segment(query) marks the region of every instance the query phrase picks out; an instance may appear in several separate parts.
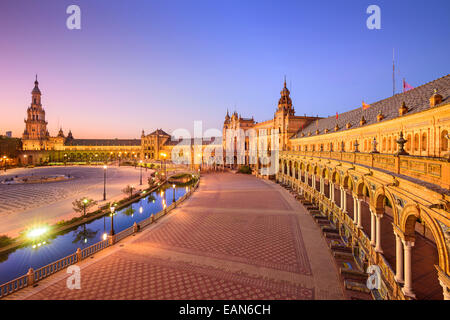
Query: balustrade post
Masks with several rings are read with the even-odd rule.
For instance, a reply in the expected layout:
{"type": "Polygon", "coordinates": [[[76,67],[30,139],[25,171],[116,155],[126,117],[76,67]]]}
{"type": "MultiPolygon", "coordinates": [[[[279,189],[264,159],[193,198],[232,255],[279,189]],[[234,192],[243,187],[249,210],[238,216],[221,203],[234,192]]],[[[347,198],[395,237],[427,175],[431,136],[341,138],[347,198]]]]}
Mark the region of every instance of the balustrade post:
{"type": "Polygon", "coordinates": [[[33,286],[33,285],[35,281],[34,273],[34,269],[30,267],[27,273],[27,286],[33,286]]]}
{"type": "Polygon", "coordinates": [[[77,258],[77,262],[81,261],[82,259],[82,250],[79,248],[77,248],[76,253],[77,258]]]}

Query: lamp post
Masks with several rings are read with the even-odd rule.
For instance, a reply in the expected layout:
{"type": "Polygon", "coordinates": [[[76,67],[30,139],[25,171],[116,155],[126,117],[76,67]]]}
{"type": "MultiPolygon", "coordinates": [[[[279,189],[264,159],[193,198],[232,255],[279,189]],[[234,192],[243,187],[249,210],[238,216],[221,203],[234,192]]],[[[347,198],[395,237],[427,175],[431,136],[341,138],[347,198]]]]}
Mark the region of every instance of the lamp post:
{"type": "Polygon", "coordinates": [[[83,201],[84,216],[86,216],[86,206],[88,202],[89,201],[85,198],[83,201]]]}
{"type": "Polygon", "coordinates": [[[173,193],[173,202],[175,202],[175,184],[172,185],[173,193]]]}
{"type": "Polygon", "coordinates": [[[110,207],[111,215],[111,226],[110,235],[113,236],[114,234],[114,227],[113,220],[115,209],[115,207],[113,206],[110,207]]]}
{"type": "Polygon", "coordinates": [[[140,185],[142,185],[142,162],[144,161],[140,160],[140,185]]]}
{"type": "Polygon", "coordinates": [[[106,198],[106,176],[107,166],[105,165],[103,166],[104,172],[104,186],[103,199],[105,202],[106,198]]]}

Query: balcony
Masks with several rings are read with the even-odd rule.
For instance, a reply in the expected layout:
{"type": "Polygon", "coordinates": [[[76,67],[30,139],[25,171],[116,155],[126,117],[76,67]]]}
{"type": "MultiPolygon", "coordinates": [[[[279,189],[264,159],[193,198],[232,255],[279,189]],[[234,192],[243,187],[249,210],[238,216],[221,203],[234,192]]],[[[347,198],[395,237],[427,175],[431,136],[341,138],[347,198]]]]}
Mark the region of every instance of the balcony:
{"type": "MultiPolygon", "coordinates": [[[[450,189],[450,160],[445,158],[439,158],[419,156],[405,155],[398,156],[391,154],[372,153],[350,152],[320,151],[280,151],[280,159],[303,157],[311,157],[335,160],[354,164],[372,168],[402,176],[402,178],[409,177],[409,178],[421,180],[440,187],[444,189],[450,189]]],[[[433,187],[427,185],[425,187],[433,187]]]]}

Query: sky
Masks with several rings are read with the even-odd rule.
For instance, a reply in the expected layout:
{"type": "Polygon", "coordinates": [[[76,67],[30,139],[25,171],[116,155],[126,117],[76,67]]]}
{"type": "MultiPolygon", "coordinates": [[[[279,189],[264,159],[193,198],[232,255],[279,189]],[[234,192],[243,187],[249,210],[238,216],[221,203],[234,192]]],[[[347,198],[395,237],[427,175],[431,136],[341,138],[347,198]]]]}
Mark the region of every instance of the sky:
{"type": "Polygon", "coordinates": [[[412,86],[418,86],[450,73],[450,20],[448,16],[450,1],[372,0],[321,1],[245,0],[90,0],[84,1],[68,0],[1,0],[0,5],[0,135],[12,130],[14,136],[22,136],[27,108],[30,104],[34,78],[37,73],[50,134],[55,136],[60,126],[66,132],[71,129],[75,138],[139,138],[143,128],[148,133],[159,127],[168,132],[182,127],[192,132],[196,120],[203,121],[203,129],[216,128],[221,130],[227,109],[260,122],[273,118],[285,75],[297,115],[327,116],[361,107],[361,100],[370,103],[392,96],[392,60],[395,47],[397,93],[401,90],[402,77],[412,86]],[[66,26],[67,6],[77,4],[81,10],[81,30],[69,30],[66,26]],[[374,4],[381,8],[381,30],[371,30],[366,27],[367,7],[374,4]]]}

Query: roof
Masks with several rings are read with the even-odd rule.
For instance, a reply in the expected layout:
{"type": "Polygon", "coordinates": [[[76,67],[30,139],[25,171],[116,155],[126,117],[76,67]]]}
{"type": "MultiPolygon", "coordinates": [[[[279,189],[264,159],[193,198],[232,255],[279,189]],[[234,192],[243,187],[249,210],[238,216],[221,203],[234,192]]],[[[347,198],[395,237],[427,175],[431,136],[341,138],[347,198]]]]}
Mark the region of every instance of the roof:
{"type": "MultiPolygon", "coordinates": [[[[339,127],[338,133],[345,130],[349,130],[361,127],[360,122],[363,115],[366,121],[363,127],[377,122],[377,115],[381,112],[384,117],[382,121],[390,120],[399,117],[399,112],[398,110],[404,101],[408,109],[407,115],[412,114],[426,110],[430,108],[429,99],[433,94],[435,88],[442,97],[442,102],[438,106],[446,104],[450,102],[450,74],[410,90],[404,93],[400,93],[388,98],[370,104],[370,108],[362,111],[362,107],[353,110],[338,114],[338,119],[334,116],[320,119],[311,123],[303,129],[303,133],[311,132],[311,136],[315,136],[325,134],[324,130],[328,128],[329,132],[333,134],[336,123],[339,127]],[[345,128],[347,123],[352,124],[349,129],[345,128]],[[319,134],[316,134],[316,130],[319,130],[319,134]]],[[[291,139],[301,138],[302,129],[291,139]]],[[[304,138],[309,137],[306,134],[304,138]]]]}
{"type": "MultiPolygon", "coordinates": [[[[211,139],[207,138],[203,138],[202,142],[200,139],[201,138],[191,138],[190,140],[190,144],[193,145],[197,142],[200,143],[200,141],[202,145],[209,145],[222,144],[222,138],[220,137],[212,137],[211,139]]],[[[174,146],[179,144],[180,142],[180,140],[173,140],[171,139],[167,141],[166,142],[164,145],[169,146],[174,146]]],[[[186,141],[189,141],[189,139],[183,139],[183,144],[186,144],[186,141]]]]}
{"type": "Polygon", "coordinates": [[[149,134],[150,135],[156,135],[171,136],[163,130],[162,129],[158,129],[149,134]]]}
{"type": "Polygon", "coordinates": [[[68,141],[64,144],[67,146],[140,146],[141,144],[141,140],[139,139],[75,139],[68,141]]]}

